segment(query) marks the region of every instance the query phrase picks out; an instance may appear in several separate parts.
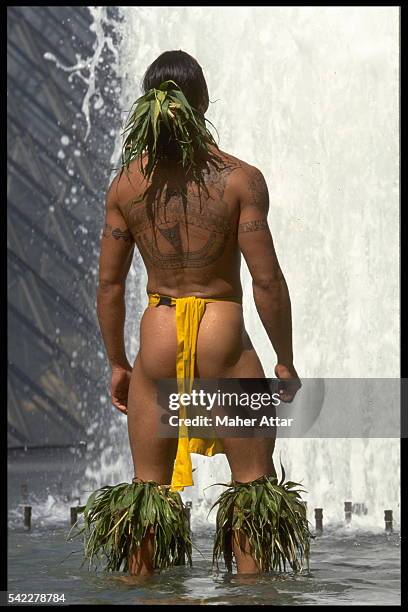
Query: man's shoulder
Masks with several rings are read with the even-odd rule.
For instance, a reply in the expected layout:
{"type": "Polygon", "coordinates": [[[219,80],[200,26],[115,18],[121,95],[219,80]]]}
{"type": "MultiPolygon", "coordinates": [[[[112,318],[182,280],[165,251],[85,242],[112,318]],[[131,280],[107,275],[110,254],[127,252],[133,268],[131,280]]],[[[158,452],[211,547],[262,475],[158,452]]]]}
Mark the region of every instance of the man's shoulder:
{"type": "Polygon", "coordinates": [[[250,171],[251,168],[254,168],[254,166],[232,154],[223,150],[219,149],[219,154],[222,160],[226,163],[232,167],[246,171],[250,171]]]}
{"type": "Polygon", "coordinates": [[[231,170],[230,177],[230,181],[238,186],[247,184],[254,181],[263,179],[263,175],[260,169],[253,165],[227,152],[220,150],[220,154],[226,165],[231,170]]]}
{"type": "Polygon", "coordinates": [[[135,159],[128,166],[117,170],[115,174],[111,178],[107,192],[108,196],[114,196],[114,200],[117,202],[122,202],[123,197],[127,197],[129,190],[141,191],[145,182],[144,176],[141,171],[141,163],[140,159],[135,159]]]}

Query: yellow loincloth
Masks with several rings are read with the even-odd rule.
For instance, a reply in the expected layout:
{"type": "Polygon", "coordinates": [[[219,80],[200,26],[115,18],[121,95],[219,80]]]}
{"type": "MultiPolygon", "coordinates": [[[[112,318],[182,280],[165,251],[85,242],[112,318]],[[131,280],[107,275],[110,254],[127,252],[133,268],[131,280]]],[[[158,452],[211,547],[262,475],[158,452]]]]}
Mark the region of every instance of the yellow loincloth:
{"type": "MultiPolygon", "coordinates": [[[[149,299],[149,306],[158,306],[161,297],[167,299],[168,305],[175,305],[176,311],[177,347],[176,366],[178,393],[191,393],[193,383],[197,341],[199,326],[205,311],[207,303],[219,301],[230,301],[242,303],[241,298],[202,298],[194,296],[181,297],[177,298],[161,295],[157,293],[148,293],[149,299]]],[[[179,435],[177,452],[172,475],[171,490],[178,491],[194,484],[192,476],[192,465],[190,453],[195,453],[211,457],[224,451],[222,443],[218,438],[211,439],[189,438],[188,427],[183,424],[179,428],[179,435]]],[[[186,418],[186,406],[181,406],[179,410],[180,419],[186,418]]]]}

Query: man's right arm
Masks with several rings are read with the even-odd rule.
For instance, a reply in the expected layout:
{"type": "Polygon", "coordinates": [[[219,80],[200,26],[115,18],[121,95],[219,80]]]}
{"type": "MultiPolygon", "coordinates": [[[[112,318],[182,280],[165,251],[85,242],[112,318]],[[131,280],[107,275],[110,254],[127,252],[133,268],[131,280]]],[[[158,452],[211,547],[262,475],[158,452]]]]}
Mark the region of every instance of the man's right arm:
{"type": "Polygon", "coordinates": [[[297,377],[293,364],[291,306],[288,288],[277,258],[272,237],[267,218],[269,207],[269,197],[266,182],[261,172],[253,166],[249,166],[242,170],[239,185],[240,214],[238,229],[238,240],[240,249],[245,259],[252,277],[253,293],[256,306],[259,315],[277,356],[276,375],[280,378],[297,377]]]}

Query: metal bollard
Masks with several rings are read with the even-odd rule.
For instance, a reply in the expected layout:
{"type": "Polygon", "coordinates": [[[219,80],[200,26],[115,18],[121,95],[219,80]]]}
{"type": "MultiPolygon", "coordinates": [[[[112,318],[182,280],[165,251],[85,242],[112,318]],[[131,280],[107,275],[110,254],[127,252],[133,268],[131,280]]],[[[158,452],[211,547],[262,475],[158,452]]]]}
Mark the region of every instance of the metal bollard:
{"type": "Polygon", "coordinates": [[[27,505],[25,506],[24,507],[24,525],[27,529],[31,529],[31,523],[32,511],[32,507],[27,505]]]}
{"type": "Polygon", "coordinates": [[[191,533],[191,515],[192,503],[191,501],[187,501],[185,504],[185,510],[189,525],[190,531],[191,533]]]}
{"type": "Polygon", "coordinates": [[[352,522],[351,521],[352,515],[352,503],[351,501],[347,501],[345,502],[344,502],[345,522],[348,523],[352,522]]]}
{"type": "Polygon", "coordinates": [[[393,511],[391,510],[385,510],[384,513],[385,527],[385,531],[389,532],[393,532],[393,511]]]}
{"type": "Polygon", "coordinates": [[[70,523],[72,527],[77,521],[78,517],[78,507],[76,506],[70,508],[70,523]]]}
{"type": "Polygon", "coordinates": [[[315,517],[316,531],[322,533],[323,529],[323,509],[321,508],[315,508],[315,517]]]}

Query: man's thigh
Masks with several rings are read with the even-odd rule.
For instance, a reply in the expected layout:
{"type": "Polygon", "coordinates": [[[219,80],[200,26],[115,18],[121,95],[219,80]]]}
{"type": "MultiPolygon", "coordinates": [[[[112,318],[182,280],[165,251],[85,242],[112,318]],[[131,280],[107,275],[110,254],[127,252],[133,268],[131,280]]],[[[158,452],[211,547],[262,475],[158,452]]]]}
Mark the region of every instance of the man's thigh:
{"type": "Polygon", "coordinates": [[[143,480],[154,480],[163,484],[170,484],[172,475],[174,460],[176,455],[178,438],[164,438],[159,436],[158,428],[161,411],[157,401],[157,383],[145,375],[139,359],[137,358],[134,365],[128,396],[128,426],[129,438],[135,470],[135,475],[143,480]]]}

